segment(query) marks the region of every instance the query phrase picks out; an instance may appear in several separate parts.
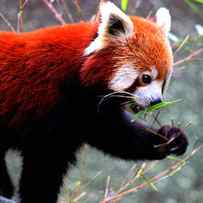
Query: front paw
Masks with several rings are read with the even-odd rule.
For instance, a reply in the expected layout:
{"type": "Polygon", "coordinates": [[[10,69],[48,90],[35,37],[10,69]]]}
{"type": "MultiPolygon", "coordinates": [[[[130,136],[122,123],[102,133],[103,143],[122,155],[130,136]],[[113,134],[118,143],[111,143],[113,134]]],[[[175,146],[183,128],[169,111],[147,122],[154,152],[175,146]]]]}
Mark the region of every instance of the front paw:
{"type": "Polygon", "coordinates": [[[171,154],[180,155],[184,154],[186,151],[188,145],[188,141],[186,136],[183,131],[179,128],[171,126],[165,125],[158,130],[157,135],[159,137],[158,141],[159,140],[154,146],[154,147],[160,155],[164,155],[166,156],[171,154]]]}

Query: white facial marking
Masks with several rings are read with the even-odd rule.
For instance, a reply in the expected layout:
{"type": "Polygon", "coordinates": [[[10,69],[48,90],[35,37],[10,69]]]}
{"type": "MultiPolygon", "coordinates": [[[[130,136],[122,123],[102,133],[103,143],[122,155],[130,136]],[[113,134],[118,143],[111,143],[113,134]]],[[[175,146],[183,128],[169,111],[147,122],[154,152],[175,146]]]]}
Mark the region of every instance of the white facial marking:
{"type": "Polygon", "coordinates": [[[106,43],[106,39],[109,38],[109,39],[114,37],[116,36],[109,36],[108,30],[111,16],[117,17],[119,21],[120,19],[124,25],[125,33],[120,33],[120,36],[118,37],[123,37],[123,36],[127,37],[132,36],[132,35],[134,31],[134,27],[132,22],[130,18],[116,6],[111,2],[104,2],[102,3],[101,4],[99,10],[101,17],[101,22],[98,29],[98,37],[92,42],[90,44],[85,50],[84,53],[84,55],[88,55],[96,51],[100,50],[105,47],[106,43]]]}
{"type": "Polygon", "coordinates": [[[132,65],[128,64],[124,65],[118,70],[117,71],[113,77],[109,84],[110,89],[114,90],[115,91],[120,91],[124,90],[128,88],[133,84],[137,77],[138,77],[139,73],[132,65]]]}
{"type": "Polygon", "coordinates": [[[171,16],[168,9],[162,7],[161,9],[160,7],[156,13],[156,22],[159,26],[163,28],[163,30],[167,36],[171,29],[171,16]]]}
{"type": "Polygon", "coordinates": [[[139,104],[145,107],[147,106],[152,102],[158,99],[162,99],[162,83],[161,81],[157,81],[155,80],[150,84],[146,86],[138,87],[136,91],[134,93],[135,97],[135,101],[139,104]]]}
{"type": "Polygon", "coordinates": [[[157,77],[158,75],[158,69],[157,71],[156,67],[153,67],[151,73],[151,75],[154,81],[157,77]]]}

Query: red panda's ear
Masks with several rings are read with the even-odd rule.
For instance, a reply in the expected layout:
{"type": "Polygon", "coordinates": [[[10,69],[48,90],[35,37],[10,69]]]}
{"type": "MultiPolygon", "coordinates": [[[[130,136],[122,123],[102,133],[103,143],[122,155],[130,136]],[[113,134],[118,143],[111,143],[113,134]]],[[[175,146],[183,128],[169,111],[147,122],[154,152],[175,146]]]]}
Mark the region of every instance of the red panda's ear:
{"type": "Polygon", "coordinates": [[[88,55],[105,47],[107,41],[114,39],[123,38],[124,38],[132,36],[134,32],[134,28],[133,23],[129,17],[123,12],[114,4],[112,2],[106,1],[108,2],[102,2],[99,7],[99,12],[96,17],[97,21],[99,21],[98,31],[98,35],[96,39],[85,49],[85,55],[88,55]]]}
{"type": "Polygon", "coordinates": [[[167,36],[171,29],[171,16],[168,9],[162,7],[161,9],[160,7],[156,13],[155,18],[156,23],[160,26],[163,32],[164,32],[167,36]]]}

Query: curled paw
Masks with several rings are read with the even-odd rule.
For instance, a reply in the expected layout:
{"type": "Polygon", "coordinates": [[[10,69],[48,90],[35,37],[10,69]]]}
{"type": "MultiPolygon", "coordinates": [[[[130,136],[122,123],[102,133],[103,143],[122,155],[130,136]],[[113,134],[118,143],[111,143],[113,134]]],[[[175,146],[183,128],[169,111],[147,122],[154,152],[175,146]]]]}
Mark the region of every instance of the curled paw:
{"type": "Polygon", "coordinates": [[[160,128],[157,133],[159,136],[159,143],[158,143],[155,145],[154,146],[159,153],[167,155],[171,154],[180,155],[184,154],[186,150],[188,145],[188,141],[186,136],[184,132],[179,128],[171,126],[165,125],[160,128]]]}

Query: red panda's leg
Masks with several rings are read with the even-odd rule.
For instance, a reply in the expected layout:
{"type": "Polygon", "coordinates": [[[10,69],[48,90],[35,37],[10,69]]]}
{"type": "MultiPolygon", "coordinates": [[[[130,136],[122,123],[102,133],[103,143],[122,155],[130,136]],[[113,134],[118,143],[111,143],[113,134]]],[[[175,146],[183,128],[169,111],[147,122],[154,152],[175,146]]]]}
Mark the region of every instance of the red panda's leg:
{"type": "MultiPolygon", "coordinates": [[[[53,153],[54,147],[50,151],[45,144],[43,152],[37,146],[35,150],[32,150],[27,151],[23,152],[23,169],[21,178],[20,182],[20,186],[19,195],[21,199],[21,203],[35,203],[39,202],[46,203],[56,203],[61,184],[62,184],[62,180],[67,168],[67,162],[62,159],[63,155],[57,152],[53,153]]],[[[48,141],[47,144],[48,146],[48,141]]]]}
{"type": "Polygon", "coordinates": [[[5,151],[1,152],[0,153],[0,195],[5,197],[10,198],[12,197],[14,192],[14,188],[9,175],[7,170],[5,158],[5,151]]]}
{"type": "Polygon", "coordinates": [[[167,126],[163,126],[162,128],[158,129],[153,129],[138,122],[131,122],[131,118],[125,113],[121,111],[115,111],[108,113],[101,116],[101,120],[97,123],[97,130],[94,134],[89,137],[88,143],[107,153],[120,158],[132,160],[153,160],[162,159],[171,154],[180,155],[184,153],[186,149],[188,144],[187,139],[185,135],[181,129],[171,126],[167,129],[167,126]],[[168,133],[165,134],[164,129],[166,129],[168,133]],[[168,139],[170,141],[168,144],[168,139]]]}

